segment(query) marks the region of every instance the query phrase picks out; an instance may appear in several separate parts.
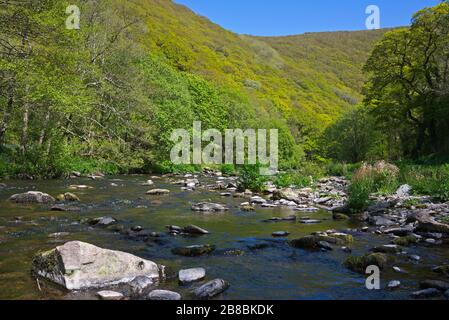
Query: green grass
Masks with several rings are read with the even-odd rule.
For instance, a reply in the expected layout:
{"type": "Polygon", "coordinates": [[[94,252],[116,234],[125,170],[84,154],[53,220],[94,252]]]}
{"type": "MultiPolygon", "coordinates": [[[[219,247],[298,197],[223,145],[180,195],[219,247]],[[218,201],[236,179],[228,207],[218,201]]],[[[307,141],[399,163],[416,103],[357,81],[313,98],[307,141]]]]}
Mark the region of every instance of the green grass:
{"type": "Polygon", "coordinates": [[[443,165],[434,165],[430,166],[424,165],[407,165],[402,167],[400,177],[401,182],[408,184],[412,187],[413,193],[416,195],[429,195],[440,201],[449,201],[449,164],[443,165]]]}

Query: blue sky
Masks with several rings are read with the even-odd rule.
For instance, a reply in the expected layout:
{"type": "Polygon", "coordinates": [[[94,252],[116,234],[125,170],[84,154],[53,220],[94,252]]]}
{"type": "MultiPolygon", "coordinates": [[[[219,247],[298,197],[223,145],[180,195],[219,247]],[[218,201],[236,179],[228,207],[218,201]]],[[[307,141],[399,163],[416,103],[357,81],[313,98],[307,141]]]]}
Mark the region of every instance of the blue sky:
{"type": "Polygon", "coordinates": [[[381,28],[408,25],[413,13],[427,6],[432,6],[440,2],[439,0],[276,0],[175,0],[175,2],[185,5],[197,13],[207,17],[212,21],[227,29],[241,34],[262,35],[266,36],[300,34],[306,32],[353,30],[365,29],[366,16],[365,11],[368,5],[376,5],[380,8],[381,28]]]}

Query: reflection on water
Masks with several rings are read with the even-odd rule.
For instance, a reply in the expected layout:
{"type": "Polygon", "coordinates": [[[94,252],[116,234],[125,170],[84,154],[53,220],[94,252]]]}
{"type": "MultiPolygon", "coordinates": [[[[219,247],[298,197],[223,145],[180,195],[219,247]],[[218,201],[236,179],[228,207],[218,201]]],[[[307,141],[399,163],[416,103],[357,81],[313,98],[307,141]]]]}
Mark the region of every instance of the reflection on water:
{"type": "MultiPolygon", "coordinates": [[[[0,299],[83,299],[91,297],[80,293],[68,293],[42,282],[38,284],[30,275],[31,260],[36,251],[52,248],[69,240],[85,241],[101,247],[129,252],[168,266],[169,273],[174,274],[181,268],[204,267],[207,271],[207,279],[222,278],[230,283],[232,287],[221,297],[225,299],[399,299],[408,298],[411,291],[417,290],[419,280],[436,278],[430,270],[432,266],[446,262],[449,255],[446,249],[409,248],[407,253],[420,255],[423,260],[419,263],[407,262],[407,255],[397,258],[396,265],[407,271],[407,274],[396,274],[392,269],[382,272],[382,287],[386,286],[390,280],[401,280],[402,289],[392,292],[387,290],[369,291],[364,287],[365,277],[346,270],[341,264],[348,255],[340,250],[311,253],[289,247],[285,239],[273,239],[270,234],[278,230],[291,232],[290,239],[329,229],[344,230],[358,227],[347,222],[334,222],[329,212],[299,213],[287,208],[259,208],[254,212],[241,212],[238,205],[247,200],[243,199],[219,197],[219,193],[202,190],[192,192],[184,191],[164,178],[155,179],[155,187],[170,189],[171,193],[166,196],[145,196],[148,187],[141,186],[148,176],[121,176],[98,181],[85,179],[44,181],[8,181],[6,189],[0,190],[0,299]],[[90,185],[94,189],[74,191],[82,200],[80,212],[53,212],[42,206],[25,206],[13,204],[7,200],[10,195],[36,189],[54,196],[63,192],[71,191],[68,186],[75,183],[90,185]],[[133,241],[119,234],[104,229],[92,228],[79,222],[86,218],[105,216],[114,216],[129,227],[139,225],[147,229],[165,234],[157,244],[133,241]],[[217,246],[217,252],[209,256],[190,258],[175,256],[170,252],[173,247],[195,244],[213,244],[217,246]],[[209,230],[212,234],[199,237],[174,237],[164,233],[166,225],[184,226],[194,224],[209,230]],[[209,201],[226,204],[232,209],[224,214],[204,215],[190,211],[191,203],[209,201]],[[292,214],[322,220],[321,224],[307,225],[294,222],[266,223],[261,221],[274,217],[286,217],[292,214]],[[238,256],[228,256],[223,254],[226,248],[243,250],[246,254],[238,256]],[[55,232],[67,232],[71,234],[58,238],[48,236],[55,232]],[[262,249],[254,249],[263,243],[262,249]]],[[[389,238],[356,232],[353,254],[362,254],[375,245],[388,243],[389,238]]],[[[175,279],[169,279],[160,287],[177,291],[189,299],[189,288],[180,288],[175,279]]]]}

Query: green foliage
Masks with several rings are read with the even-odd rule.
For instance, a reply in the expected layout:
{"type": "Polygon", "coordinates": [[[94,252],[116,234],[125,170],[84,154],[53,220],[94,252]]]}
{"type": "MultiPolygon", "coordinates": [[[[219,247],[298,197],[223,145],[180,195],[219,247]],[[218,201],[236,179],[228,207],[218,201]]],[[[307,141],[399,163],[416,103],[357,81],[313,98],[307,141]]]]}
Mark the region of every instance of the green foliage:
{"type": "Polygon", "coordinates": [[[423,166],[409,165],[401,167],[401,181],[411,186],[414,193],[418,195],[430,195],[441,201],[449,201],[449,165],[435,166],[423,166]]]}
{"type": "Polygon", "coordinates": [[[330,176],[336,176],[345,177],[350,179],[355,171],[360,168],[360,164],[354,164],[330,161],[326,165],[326,174],[330,176]]]}
{"type": "Polygon", "coordinates": [[[286,188],[291,187],[302,188],[307,187],[311,185],[313,179],[309,176],[305,176],[298,172],[294,171],[292,172],[286,172],[278,174],[273,182],[276,187],[279,188],[286,188]]]}
{"type": "Polygon", "coordinates": [[[449,52],[449,2],[443,2],[432,8],[426,8],[416,13],[413,18],[411,27],[398,29],[388,32],[376,46],[365,66],[369,79],[365,88],[366,99],[365,103],[370,109],[387,141],[390,158],[410,157],[416,159],[420,157],[434,154],[447,156],[449,152],[449,90],[449,78],[441,75],[447,74],[447,59],[449,52]]]}
{"type": "Polygon", "coordinates": [[[358,179],[356,180],[352,180],[348,191],[349,194],[348,205],[352,212],[360,212],[366,209],[371,203],[370,198],[370,194],[375,190],[372,179],[358,179]]]}
{"type": "Polygon", "coordinates": [[[244,191],[248,189],[255,192],[260,192],[265,189],[265,185],[267,181],[267,177],[260,174],[260,170],[261,166],[259,165],[243,165],[238,168],[239,172],[239,176],[238,185],[239,190],[244,191]]]}
{"type": "Polygon", "coordinates": [[[384,32],[330,33],[289,37],[287,47],[280,39],[242,36],[231,33],[171,1],[150,0],[122,1],[86,1],[79,4],[82,13],[81,30],[66,30],[65,25],[67,1],[39,1],[26,0],[16,3],[0,3],[0,146],[11,146],[15,151],[2,158],[8,162],[1,175],[14,175],[28,171],[31,175],[51,177],[60,176],[75,168],[82,172],[101,169],[108,172],[139,172],[157,169],[162,171],[179,169],[166,165],[171,147],[170,134],[173,129],[182,128],[190,130],[193,120],[202,120],[204,129],[249,128],[279,129],[280,167],[286,169],[299,167],[304,158],[317,159],[317,139],[324,128],[345,109],[360,99],[360,83],[363,76],[360,68],[374,42],[384,32]]]}
{"type": "Polygon", "coordinates": [[[345,112],[339,120],[327,128],[322,137],[322,144],[323,152],[326,156],[339,161],[346,161],[352,163],[356,163],[364,160],[375,159],[382,159],[386,153],[386,144],[384,143],[382,135],[378,132],[373,119],[366,108],[358,107],[345,112]]]}
{"type": "Polygon", "coordinates": [[[220,170],[224,175],[228,175],[231,176],[236,174],[237,172],[236,167],[234,165],[230,164],[224,164],[220,166],[220,170]]]}
{"type": "Polygon", "coordinates": [[[368,207],[370,203],[370,194],[377,193],[385,195],[394,193],[400,185],[399,180],[399,168],[391,164],[382,161],[378,161],[374,165],[364,164],[353,174],[348,192],[349,194],[348,204],[351,209],[356,212],[362,211],[368,207]]]}

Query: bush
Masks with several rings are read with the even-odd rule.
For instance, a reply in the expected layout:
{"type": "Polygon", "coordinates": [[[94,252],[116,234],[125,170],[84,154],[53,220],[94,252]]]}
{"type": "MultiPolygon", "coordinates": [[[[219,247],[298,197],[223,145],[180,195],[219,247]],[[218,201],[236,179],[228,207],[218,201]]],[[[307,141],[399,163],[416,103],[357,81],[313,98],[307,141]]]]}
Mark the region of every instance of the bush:
{"type": "Polygon", "coordinates": [[[370,204],[370,195],[374,189],[373,185],[373,181],[370,179],[358,179],[351,181],[349,188],[349,194],[348,205],[352,212],[359,212],[365,210],[370,204]]]}
{"type": "Polygon", "coordinates": [[[360,166],[359,164],[352,164],[336,162],[331,162],[326,165],[326,169],[327,175],[332,176],[338,176],[342,177],[351,178],[353,174],[360,166]]]}
{"type": "Polygon", "coordinates": [[[278,188],[287,188],[292,186],[298,188],[302,188],[310,186],[312,183],[312,177],[308,176],[304,176],[304,175],[298,172],[285,172],[277,175],[275,180],[274,181],[274,185],[278,188]]]}
{"type": "Polygon", "coordinates": [[[244,191],[244,190],[248,189],[255,192],[262,192],[265,188],[265,184],[267,181],[267,177],[260,175],[260,165],[244,165],[239,168],[240,176],[238,182],[238,187],[240,191],[244,191]]]}
{"type": "Polygon", "coordinates": [[[351,184],[349,188],[349,197],[348,204],[352,211],[361,211],[367,208],[370,203],[369,198],[371,193],[391,194],[395,192],[399,186],[399,168],[394,165],[382,161],[378,161],[374,165],[364,164],[355,172],[351,180],[351,184]]]}

